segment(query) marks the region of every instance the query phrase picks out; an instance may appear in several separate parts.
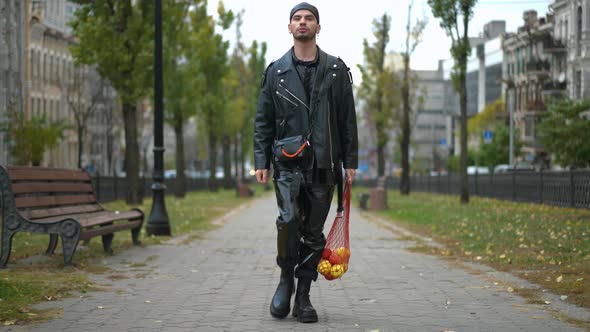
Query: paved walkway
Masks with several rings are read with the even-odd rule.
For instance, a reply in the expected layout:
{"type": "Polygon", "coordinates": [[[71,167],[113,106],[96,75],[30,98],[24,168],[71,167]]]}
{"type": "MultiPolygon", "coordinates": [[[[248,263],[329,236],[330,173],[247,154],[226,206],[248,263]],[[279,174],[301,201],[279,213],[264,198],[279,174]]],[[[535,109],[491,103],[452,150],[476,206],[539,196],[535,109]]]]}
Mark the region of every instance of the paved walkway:
{"type": "MultiPolygon", "coordinates": [[[[279,276],[279,270],[275,265],[275,206],[272,195],[257,199],[226,217],[221,228],[187,244],[172,244],[135,248],[106,259],[105,264],[113,268],[113,273],[92,277],[97,283],[107,285],[110,290],[43,304],[42,308],[63,308],[63,317],[35,327],[2,327],[1,331],[322,331],[584,331],[555,319],[544,306],[529,304],[517,295],[506,291],[507,285],[494,279],[494,271],[460,268],[457,264],[404,250],[411,242],[396,240],[397,235],[354,209],[351,214],[351,258],[350,269],[341,280],[328,282],[322,279],[312,285],[311,299],[318,311],[320,321],[315,324],[300,324],[291,316],[283,320],[273,319],[269,313],[269,304],[279,276]]],[[[325,229],[331,224],[332,213],[325,229]]]]}

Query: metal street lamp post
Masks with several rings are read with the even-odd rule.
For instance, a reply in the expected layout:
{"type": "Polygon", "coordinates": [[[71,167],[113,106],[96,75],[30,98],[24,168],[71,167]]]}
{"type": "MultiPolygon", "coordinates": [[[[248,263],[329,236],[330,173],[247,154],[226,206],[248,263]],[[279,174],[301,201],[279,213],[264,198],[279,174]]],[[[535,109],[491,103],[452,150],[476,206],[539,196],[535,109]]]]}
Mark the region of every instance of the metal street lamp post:
{"type": "Polygon", "coordinates": [[[154,62],[154,77],[155,81],[154,90],[154,156],[153,182],[152,187],[153,195],[153,199],[151,211],[146,227],[146,231],[147,235],[171,235],[169,220],[165,204],[164,193],[166,187],[163,181],[163,159],[164,149],[163,145],[164,141],[163,136],[163,76],[162,53],[162,9],[161,0],[155,0],[155,39],[154,62]]]}

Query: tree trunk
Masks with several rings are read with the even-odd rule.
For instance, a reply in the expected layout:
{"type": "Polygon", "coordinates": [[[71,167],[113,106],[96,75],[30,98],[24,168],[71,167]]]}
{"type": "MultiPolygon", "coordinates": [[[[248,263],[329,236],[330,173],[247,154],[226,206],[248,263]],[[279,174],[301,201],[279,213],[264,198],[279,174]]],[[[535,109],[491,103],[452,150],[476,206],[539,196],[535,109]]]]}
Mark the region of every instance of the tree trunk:
{"type": "Polygon", "coordinates": [[[208,135],[209,147],[209,168],[210,174],[208,182],[208,187],[210,191],[218,191],[218,186],[216,177],[217,159],[217,139],[213,133],[211,128],[209,131],[208,135]]]}
{"type": "Polygon", "coordinates": [[[142,195],[140,195],[140,189],[139,167],[140,163],[139,158],[139,147],[137,137],[138,133],[137,122],[137,114],[136,105],[127,102],[123,104],[123,111],[125,131],[125,160],[126,176],[128,184],[128,189],[126,198],[126,202],[131,205],[137,205],[142,203],[142,195]]]}
{"type": "Polygon", "coordinates": [[[82,163],[83,147],[84,141],[83,137],[84,133],[84,129],[83,126],[78,126],[77,130],[78,138],[78,159],[77,166],[80,170],[81,169],[83,168],[82,163]]]}
{"type": "Polygon", "coordinates": [[[184,198],[186,195],[186,187],[185,164],[184,143],[183,128],[183,124],[182,120],[178,120],[180,121],[175,121],[174,132],[175,130],[176,148],[176,176],[174,190],[175,188],[175,197],[180,198],[184,198]]]}
{"type": "Polygon", "coordinates": [[[466,79],[466,58],[461,62],[460,91],[460,110],[461,114],[460,121],[460,127],[461,159],[460,167],[461,177],[461,192],[460,199],[461,203],[468,203],[469,201],[468,174],[467,176],[468,151],[467,144],[467,102],[466,79]]]}
{"type": "Polygon", "coordinates": [[[386,140],[384,136],[386,135],[382,126],[379,122],[376,126],[377,128],[377,163],[378,177],[380,177],[384,176],[385,172],[385,164],[384,149],[386,140]]]}
{"type": "Polygon", "coordinates": [[[233,158],[235,167],[235,172],[234,176],[236,180],[241,177],[243,177],[243,173],[241,173],[241,167],[240,162],[241,160],[239,150],[239,133],[236,133],[235,136],[233,144],[234,144],[234,154],[233,158]]]}
{"type": "Polygon", "coordinates": [[[107,143],[106,141],[107,155],[107,170],[108,174],[112,176],[113,174],[112,158],[113,156],[113,132],[112,134],[113,128],[112,130],[113,122],[113,112],[112,108],[109,108],[107,115],[107,132],[106,137],[107,143]]]}
{"type": "Polygon", "coordinates": [[[409,176],[410,172],[409,157],[410,131],[410,124],[409,115],[410,111],[409,98],[409,63],[410,59],[408,53],[404,57],[404,76],[402,84],[402,96],[403,108],[402,129],[401,150],[402,175],[400,185],[400,193],[403,195],[409,195],[410,191],[410,180],[409,176]]]}
{"type": "Polygon", "coordinates": [[[385,168],[384,151],[384,147],[382,146],[378,146],[377,149],[377,155],[378,177],[380,177],[384,176],[385,172],[385,168]]]}
{"type": "Polygon", "coordinates": [[[229,135],[224,135],[222,139],[223,161],[223,171],[224,175],[223,186],[225,189],[229,189],[233,188],[233,185],[231,175],[231,144],[229,135]]]}
{"type": "MultiPolygon", "coordinates": [[[[469,194],[467,168],[468,158],[468,154],[467,139],[468,135],[467,128],[467,98],[466,77],[469,46],[468,32],[469,20],[469,15],[463,15],[463,32],[462,43],[463,47],[461,51],[462,53],[460,59],[460,89],[461,135],[460,139],[461,141],[461,195],[460,199],[461,203],[466,204],[469,202],[469,194]]],[[[464,13],[469,12],[470,8],[462,8],[464,13]]]]}
{"type": "MultiPolygon", "coordinates": [[[[248,174],[245,166],[246,162],[246,152],[248,150],[244,147],[245,142],[240,142],[240,165],[241,175],[243,179],[244,179],[250,176],[248,174]]],[[[249,136],[245,135],[242,131],[242,133],[240,133],[240,138],[241,137],[243,141],[244,139],[249,136]]]]}

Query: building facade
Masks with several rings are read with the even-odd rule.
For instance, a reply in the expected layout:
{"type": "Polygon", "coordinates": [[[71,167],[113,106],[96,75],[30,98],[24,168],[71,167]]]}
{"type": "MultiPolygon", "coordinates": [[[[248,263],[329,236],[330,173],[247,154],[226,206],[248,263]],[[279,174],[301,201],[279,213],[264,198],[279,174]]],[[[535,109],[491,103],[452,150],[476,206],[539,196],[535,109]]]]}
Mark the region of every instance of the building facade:
{"type": "Polygon", "coordinates": [[[554,42],[549,44],[553,60],[554,67],[552,71],[552,80],[554,84],[549,86],[552,90],[556,88],[561,89],[565,88],[567,96],[573,99],[583,99],[590,98],[590,0],[559,0],[553,2],[550,6],[553,12],[553,30],[554,42]]]}
{"type": "Polygon", "coordinates": [[[546,17],[538,17],[536,11],[526,11],[523,15],[524,25],[518,28],[517,32],[506,34],[502,44],[504,54],[503,77],[506,89],[506,103],[508,110],[512,114],[512,120],[520,136],[520,140],[523,144],[521,152],[525,160],[541,165],[548,165],[548,156],[541,143],[537,133],[537,126],[543,113],[546,109],[545,101],[547,84],[552,83],[552,54],[546,51],[553,36],[553,18],[550,14],[546,17]]]}
{"type": "Polygon", "coordinates": [[[117,156],[117,146],[121,145],[120,132],[117,128],[121,122],[120,115],[117,111],[116,94],[110,85],[100,77],[92,66],[76,66],[69,47],[77,42],[68,24],[73,17],[78,5],[66,0],[40,0],[36,1],[26,0],[26,8],[25,65],[23,74],[25,78],[24,110],[29,118],[43,116],[50,122],[64,122],[69,128],[63,132],[63,137],[58,146],[45,153],[42,166],[78,168],[79,141],[77,130],[76,116],[86,112],[92,107],[91,115],[86,123],[86,132],[83,138],[84,147],[80,165],[107,175],[117,156]]]}
{"type": "MultiPolygon", "coordinates": [[[[467,64],[466,84],[467,92],[467,116],[471,117],[484,110],[485,106],[501,98],[503,94],[502,87],[502,76],[503,60],[502,41],[506,26],[505,21],[491,21],[485,25],[479,37],[470,38],[472,49],[467,64]]],[[[443,79],[445,83],[445,113],[448,119],[447,133],[449,148],[449,155],[456,155],[460,150],[458,131],[460,124],[460,107],[458,94],[453,87],[451,76],[454,63],[453,59],[440,60],[443,79]]],[[[467,144],[474,145],[479,144],[479,139],[475,138],[467,144]]]]}
{"type": "Polygon", "coordinates": [[[411,71],[416,79],[416,87],[417,97],[421,99],[413,124],[411,141],[413,154],[414,169],[427,169],[435,171],[440,171],[444,168],[446,160],[449,154],[450,128],[449,115],[445,106],[446,85],[443,76],[443,70],[442,65],[436,70],[421,70],[411,71]]]}
{"type": "MultiPolygon", "coordinates": [[[[0,126],[8,126],[8,112],[12,111],[19,112],[23,111],[25,101],[24,97],[27,86],[24,85],[25,79],[25,64],[24,58],[25,51],[26,23],[26,5],[25,1],[17,0],[4,0],[0,2],[0,126]]],[[[0,130],[0,164],[5,165],[11,162],[10,153],[10,143],[8,138],[4,132],[0,130]]]]}
{"type": "MultiPolygon", "coordinates": [[[[69,47],[73,40],[66,30],[64,15],[64,7],[65,1],[47,1],[31,3],[30,9],[28,45],[27,49],[28,61],[26,74],[27,82],[30,87],[26,94],[26,111],[29,117],[36,116],[45,116],[49,122],[65,121],[69,125],[74,125],[74,118],[69,109],[64,91],[72,79],[73,71],[73,60],[69,51],[69,47]]],[[[77,137],[74,128],[65,131],[64,136],[58,147],[46,152],[42,162],[44,166],[76,168],[77,137]]]]}

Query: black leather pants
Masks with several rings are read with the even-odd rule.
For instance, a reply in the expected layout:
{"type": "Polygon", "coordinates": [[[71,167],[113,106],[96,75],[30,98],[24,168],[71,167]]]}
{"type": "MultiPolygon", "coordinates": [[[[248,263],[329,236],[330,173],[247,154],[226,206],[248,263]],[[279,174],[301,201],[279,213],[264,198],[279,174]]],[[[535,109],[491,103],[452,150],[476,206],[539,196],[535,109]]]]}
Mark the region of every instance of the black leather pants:
{"type": "Polygon", "coordinates": [[[315,176],[311,176],[311,170],[303,174],[299,169],[282,169],[275,172],[274,184],[279,212],[279,216],[276,221],[277,231],[277,264],[282,268],[292,268],[296,266],[295,274],[296,278],[305,277],[316,280],[318,275],[316,268],[319,261],[326,242],[323,232],[324,224],[329,212],[334,190],[333,180],[325,181],[320,180],[315,176]]]}

